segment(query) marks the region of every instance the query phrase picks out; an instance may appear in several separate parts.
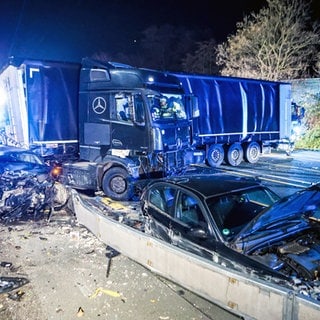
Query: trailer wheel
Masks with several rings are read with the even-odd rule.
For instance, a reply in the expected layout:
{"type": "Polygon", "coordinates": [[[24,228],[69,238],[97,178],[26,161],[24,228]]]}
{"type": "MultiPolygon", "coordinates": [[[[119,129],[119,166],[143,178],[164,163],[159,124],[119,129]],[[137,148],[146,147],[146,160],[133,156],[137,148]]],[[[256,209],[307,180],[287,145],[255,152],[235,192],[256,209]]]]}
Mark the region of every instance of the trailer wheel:
{"type": "Polygon", "coordinates": [[[214,144],[210,146],[207,153],[207,160],[208,164],[212,167],[216,167],[220,166],[224,159],[224,150],[221,144],[214,144]]]}
{"type": "Polygon", "coordinates": [[[244,151],[244,160],[250,163],[257,163],[259,159],[260,155],[260,146],[257,142],[253,141],[251,142],[245,146],[244,151]]]}
{"type": "Polygon", "coordinates": [[[226,163],[232,166],[237,166],[242,162],[243,158],[243,149],[240,143],[234,143],[227,147],[227,150],[225,155],[225,159],[226,163]]]}
{"type": "Polygon", "coordinates": [[[104,194],[114,200],[121,201],[125,201],[130,200],[133,195],[133,188],[130,182],[130,177],[127,171],[120,167],[113,167],[108,170],[104,175],[102,183],[102,187],[104,194]]]}

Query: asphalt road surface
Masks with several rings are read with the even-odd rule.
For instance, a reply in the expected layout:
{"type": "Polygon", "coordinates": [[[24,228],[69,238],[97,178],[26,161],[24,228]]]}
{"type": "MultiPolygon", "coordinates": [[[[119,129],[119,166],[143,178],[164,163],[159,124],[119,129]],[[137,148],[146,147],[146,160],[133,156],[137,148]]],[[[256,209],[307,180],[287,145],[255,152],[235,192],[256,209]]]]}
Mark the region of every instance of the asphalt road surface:
{"type": "Polygon", "coordinates": [[[275,190],[279,195],[283,196],[288,195],[303,188],[308,187],[314,183],[320,183],[320,152],[310,151],[303,151],[295,150],[289,157],[283,152],[274,152],[270,154],[264,155],[260,158],[259,162],[254,165],[243,162],[238,167],[222,166],[221,170],[224,170],[234,174],[238,174],[246,176],[257,177],[266,185],[275,190]]]}
{"type": "MultiPolygon", "coordinates": [[[[231,312],[203,299],[183,288],[152,273],[140,265],[120,254],[114,252],[99,241],[89,232],[74,221],[74,217],[68,212],[59,212],[54,215],[50,223],[42,222],[0,227],[0,262],[9,262],[9,264],[2,263],[0,268],[1,276],[25,277],[29,282],[18,289],[8,292],[0,293],[0,320],[53,320],[90,319],[126,320],[131,319],[148,320],[160,319],[164,320],[181,319],[199,320],[240,319],[231,312]]],[[[264,155],[256,165],[244,163],[237,167],[222,166],[218,169],[202,168],[194,168],[195,172],[202,171],[213,173],[217,170],[222,170],[236,175],[256,177],[282,195],[287,195],[315,183],[320,182],[320,152],[296,151],[290,156],[280,152],[264,155]]]]}

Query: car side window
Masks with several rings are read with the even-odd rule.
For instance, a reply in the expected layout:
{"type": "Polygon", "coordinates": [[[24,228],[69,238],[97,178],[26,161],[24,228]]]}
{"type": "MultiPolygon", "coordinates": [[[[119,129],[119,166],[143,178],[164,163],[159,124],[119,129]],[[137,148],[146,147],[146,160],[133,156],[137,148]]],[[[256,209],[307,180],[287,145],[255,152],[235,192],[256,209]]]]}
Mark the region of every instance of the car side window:
{"type": "Polygon", "coordinates": [[[159,189],[155,189],[151,190],[149,198],[150,203],[159,209],[163,211],[165,210],[165,205],[164,200],[159,189]]]}
{"type": "Polygon", "coordinates": [[[207,227],[207,223],[205,219],[198,203],[197,199],[193,197],[190,195],[183,193],[181,193],[177,203],[176,218],[189,226],[193,228],[198,227],[202,228],[206,228],[207,227]]]}
{"type": "Polygon", "coordinates": [[[173,210],[175,194],[176,190],[168,186],[160,186],[162,187],[153,188],[155,189],[151,190],[149,199],[150,203],[157,207],[159,209],[165,212],[170,215],[173,215],[173,210]]]}

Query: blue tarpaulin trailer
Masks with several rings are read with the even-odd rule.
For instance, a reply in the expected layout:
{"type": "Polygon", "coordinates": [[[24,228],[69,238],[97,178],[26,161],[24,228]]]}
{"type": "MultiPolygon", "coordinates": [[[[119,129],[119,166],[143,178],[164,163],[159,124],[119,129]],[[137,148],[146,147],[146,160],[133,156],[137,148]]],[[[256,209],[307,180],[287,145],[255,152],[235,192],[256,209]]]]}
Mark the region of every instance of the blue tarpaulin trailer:
{"type": "Polygon", "coordinates": [[[3,120],[0,126],[6,132],[2,132],[2,136],[6,139],[12,140],[12,144],[33,149],[41,149],[42,155],[46,155],[54,150],[61,153],[76,154],[78,149],[78,101],[80,64],[48,61],[27,60],[11,59],[0,74],[0,83],[6,95],[5,107],[2,107],[0,118],[3,120]]]}
{"type": "Polygon", "coordinates": [[[191,114],[193,126],[193,143],[195,147],[206,151],[207,162],[212,166],[219,166],[224,160],[231,165],[238,165],[243,159],[254,164],[258,160],[261,153],[272,148],[283,149],[289,152],[293,146],[290,141],[291,129],[291,85],[287,83],[230,77],[225,77],[189,74],[185,73],[174,73],[180,80],[186,93],[197,97],[198,103],[198,109],[191,114]]]}

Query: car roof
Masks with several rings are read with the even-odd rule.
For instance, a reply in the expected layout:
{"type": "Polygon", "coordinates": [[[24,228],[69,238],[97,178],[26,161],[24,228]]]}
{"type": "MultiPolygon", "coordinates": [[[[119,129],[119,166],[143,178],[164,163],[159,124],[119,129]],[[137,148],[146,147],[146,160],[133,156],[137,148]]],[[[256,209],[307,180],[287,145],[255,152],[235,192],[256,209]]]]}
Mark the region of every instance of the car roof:
{"type": "Polygon", "coordinates": [[[160,180],[167,183],[175,184],[182,187],[201,195],[205,198],[218,195],[229,193],[233,191],[253,188],[261,185],[259,181],[253,178],[240,177],[224,174],[216,173],[218,174],[208,174],[192,175],[188,175],[177,177],[170,177],[160,180]]]}

